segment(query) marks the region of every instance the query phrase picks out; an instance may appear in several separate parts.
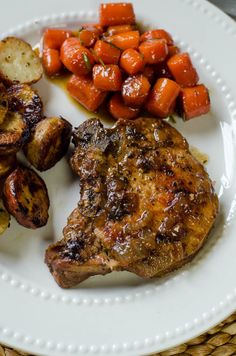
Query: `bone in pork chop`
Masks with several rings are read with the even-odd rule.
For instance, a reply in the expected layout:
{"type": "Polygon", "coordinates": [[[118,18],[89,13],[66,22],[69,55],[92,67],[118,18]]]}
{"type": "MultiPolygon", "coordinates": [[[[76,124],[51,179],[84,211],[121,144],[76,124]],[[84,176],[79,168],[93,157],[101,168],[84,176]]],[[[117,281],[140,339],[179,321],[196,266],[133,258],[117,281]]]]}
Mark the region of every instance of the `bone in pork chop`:
{"type": "Polygon", "coordinates": [[[158,277],[178,268],[191,260],[203,245],[214,223],[218,209],[218,200],[209,177],[204,168],[191,154],[187,142],[179,132],[161,119],[140,118],[133,121],[119,120],[113,129],[105,129],[98,119],[87,120],[76,131],[74,137],[75,151],[71,159],[72,169],[79,175],[81,190],[79,203],[68,219],[67,225],[64,229],[64,238],[48,247],[45,257],[45,261],[58,284],[65,288],[73,287],[91,276],[100,274],[104,275],[113,271],[129,271],[145,278],[158,277]]]}

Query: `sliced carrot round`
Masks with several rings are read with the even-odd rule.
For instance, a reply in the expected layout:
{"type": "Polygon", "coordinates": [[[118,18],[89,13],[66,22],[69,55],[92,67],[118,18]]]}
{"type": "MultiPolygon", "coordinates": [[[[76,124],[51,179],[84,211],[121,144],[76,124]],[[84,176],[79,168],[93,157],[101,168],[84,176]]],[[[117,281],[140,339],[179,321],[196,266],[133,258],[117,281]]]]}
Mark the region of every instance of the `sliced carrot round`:
{"type": "Polygon", "coordinates": [[[168,54],[168,48],[166,40],[162,39],[156,39],[152,40],[149,40],[141,43],[140,47],[139,45],[139,50],[142,54],[144,56],[144,60],[146,64],[156,64],[165,60],[168,54]]]}
{"type": "Polygon", "coordinates": [[[148,99],[146,107],[149,112],[154,115],[158,117],[164,117],[162,118],[169,116],[172,112],[176,99],[179,94],[180,90],[180,88],[178,84],[172,80],[165,78],[161,78],[159,79],[158,79],[151,92],[148,99]]]}
{"type": "Polygon", "coordinates": [[[131,48],[126,50],[122,53],[120,60],[120,64],[121,68],[125,70],[128,74],[132,75],[136,74],[140,72],[144,69],[145,62],[143,57],[139,52],[134,49],[131,48]]]}
{"type": "Polygon", "coordinates": [[[60,54],[58,50],[49,48],[43,51],[42,62],[44,68],[47,75],[49,76],[53,76],[59,74],[62,67],[62,63],[60,59],[60,54]]]}
{"type": "Polygon", "coordinates": [[[128,77],[124,82],[122,86],[122,96],[126,105],[133,107],[141,107],[144,103],[148,95],[150,88],[150,84],[148,80],[144,75],[140,74],[139,75],[133,76],[128,77]]]}
{"type": "Polygon", "coordinates": [[[93,64],[95,63],[94,58],[92,54],[86,47],[82,46],[79,39],[74,37],[71,37],[64,41],[61,47],[60,56],[61,56],[61,60],[67,69],[73,73],[77,75],[85,75],[91,72],[93,64]]]}
{"type": "Polygon", "coordinates": [[[109,102],[109,110],[114,119],[119,119],[121,118],[126,119],[133,119],[137,117],[138,117],[140,110],[139,108],[133,108],[129,107],[126,105],[125,104],[122,97],[120,93],[115,93],[112,97],[109,102]]]}
{"type": "Polygon", "coordinates": [[[173,45],[173,40],[170,34],[166,31],[162,29],[157,29],[155,30],[151,30],[144,33],[142,35],[140,38],[140,40],[141,42],[153,39],[165,39],[168,45],[173,45]]]}
{"type": "Polygon", "coordinates": [[[105,91],[118,91],[121,89],[122,81],[122,75],[120,70],[118,66],[116,65],[108,65],[104,66],[98,64],[93,67],[93,82],[96,88],[105,91]]]}
{"type": "Polygon", "coordinates": [[[72,31],[68,30],[53,28],[49,28],[44,32],[43,39],[43,48],[46,49],[50,48],[51,49],[55,49],[60,50],[60,48],[64,41],[68,38],[72,36],[72,31]]]}

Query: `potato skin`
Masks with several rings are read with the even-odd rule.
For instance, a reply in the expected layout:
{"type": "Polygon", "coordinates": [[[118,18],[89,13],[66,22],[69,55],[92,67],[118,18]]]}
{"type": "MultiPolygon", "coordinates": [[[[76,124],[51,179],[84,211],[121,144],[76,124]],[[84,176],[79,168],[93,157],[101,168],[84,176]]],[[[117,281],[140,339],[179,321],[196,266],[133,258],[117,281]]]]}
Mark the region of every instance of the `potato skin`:
{"type": "Polygon", "coordinates": [[[8,102],[7,93],[5,88],[3,84],[1,82],[0,84],[0,124],[2,124],[6,116],[8,109],[8,102]]]}
{"type": "Polygon", "coordinates": [[[7,93],[9,110],[13,112],[20,112],[23,116],[27,124],[32,128],[42,119],[43,115],[43,104],[41,99],[37,92],[28,85],[26,84],[17,84],[13,85],[7,89],[7,93]]]}
{"type": "Polygon", "coordinates": [[[19,151],[28,138],[30,133],[29,128],[23,117],[20,113],[16,113],[8,112],[6,117],[4,121],[0,126],[0,155],[7,155],[15,153],[19,151]]]}
{"type": "Polygon", "coordinates": [[[40,171],[44,171],[49,169],[55,165],[66,153],[68,149],[70,142],[72,131],[72,127],[70,123],[66,120],[62,118],[55,117],[51,117],[43,120],[38,123],[32,133],[29,139],[25,145],[23,149],[25,155],[28,160],[36,169],[40,171]]]}
{"type": "Polygon", "coordinates": [[[45,184],[41,177],[36,172],[31,169],[22,166],[15,169],[8,177],[5,182],[3,190],[3,198],[4,204],[8,212],[15,217],[19,224],[20,224],[27,228],[35,229],[46,225],[48,219],[49,199],[47,189],[45,184]]]}
{"type": "Polygon", "coordinates": [[[6,210],[3,204],[2,200],[0,200],[0,235],[4,233],[7,228],[9,227],[10,221],[10,216],[8,212],[6,210]]]}
{"type": "Polygon", "coordinates": [[[16,168],[17,163],[16,156],[15,154],[11,155],[0,156],[0,179],[5,177],[15,168],[16,168]]]}

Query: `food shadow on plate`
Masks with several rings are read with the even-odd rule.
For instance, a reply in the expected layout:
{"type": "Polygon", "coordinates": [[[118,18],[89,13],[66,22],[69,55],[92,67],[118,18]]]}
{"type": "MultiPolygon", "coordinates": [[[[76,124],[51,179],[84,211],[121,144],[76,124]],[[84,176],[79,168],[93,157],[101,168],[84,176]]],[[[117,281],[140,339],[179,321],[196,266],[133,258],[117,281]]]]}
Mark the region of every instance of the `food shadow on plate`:
{"type": "MultiPolygon", "coordinates": [[[[26,259],[28,253],[33,247],[33,245],[40,245],[42,241],[45,247],[53,229],[52,221],[50,218],[47,225],[39,229],[35,230],[28,229],[24,227],[19,225],[15,219],[11,216],[11,225],[7,232],[0,240],[0,256],[4,254],[4,258],[13,259],[26,259]]],[[[53,214],[52,209],[49,210],[50,216],[53,214]]]]}
{"type": "Polygon", "coordinates": [[[206,116],[198,118],[195,120],[190,120],[186,122],[181,119],[178,116],[177,121],[177,125],[172,125],[176,128],[185,136],[190,137],[188,136],[192,137],[194,136],[203,138],[207,139],[207,136],[215,131],[219,129],[219,119],[215,113],[211,112],[206,116]]]}

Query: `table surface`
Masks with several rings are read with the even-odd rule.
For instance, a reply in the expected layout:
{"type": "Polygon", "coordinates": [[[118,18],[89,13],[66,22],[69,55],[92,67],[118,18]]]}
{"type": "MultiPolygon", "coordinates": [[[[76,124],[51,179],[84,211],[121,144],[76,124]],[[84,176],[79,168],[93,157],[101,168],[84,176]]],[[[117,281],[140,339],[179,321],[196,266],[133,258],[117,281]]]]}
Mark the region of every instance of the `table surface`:
{"type": "MultiPolygon", "coordinates": [[[[204,334],[199,336],[192,340],[188,342],[178,346],[170,350],[155,354],[154,356],[169,356],[173,355],[190,356],[188,355],[197,356],[203,356],[207,355],[220,356],[225,356],[236,355],[236,313],[235,313],[215,327],[204,334]]],[[[236,20],[236,0],[208,0],[212,3],[220,8],[233,18],[236,20]]],[[[21,351],[12,349],[8,346],[0,345],[0,356],[31,356],[21,351]]]]}

